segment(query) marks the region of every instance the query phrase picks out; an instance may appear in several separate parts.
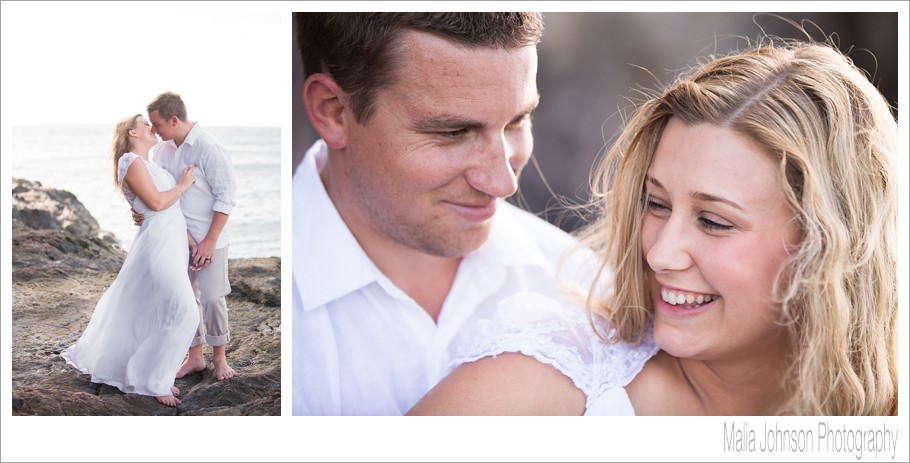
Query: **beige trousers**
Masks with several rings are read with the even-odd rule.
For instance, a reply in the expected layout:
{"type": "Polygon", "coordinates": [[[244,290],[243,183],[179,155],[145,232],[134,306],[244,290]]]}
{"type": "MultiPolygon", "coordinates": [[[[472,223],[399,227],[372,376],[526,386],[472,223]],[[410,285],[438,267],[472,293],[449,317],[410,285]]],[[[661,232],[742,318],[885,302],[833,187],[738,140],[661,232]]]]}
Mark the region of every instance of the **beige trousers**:
{"type": "Polygon", "coordinates": [[[210,265],[204,269],[197,271],[189,270],[189,276],[195,293],[197,305],[200,312],[200,322],[191,345],[193,347],[205,343],[211,346],[218,346],[225,345],[230,341],[227,304],[225,296],[232,292],[228,278],[228,267],[227,252],[229,245],[215,250],[210,265]]]}

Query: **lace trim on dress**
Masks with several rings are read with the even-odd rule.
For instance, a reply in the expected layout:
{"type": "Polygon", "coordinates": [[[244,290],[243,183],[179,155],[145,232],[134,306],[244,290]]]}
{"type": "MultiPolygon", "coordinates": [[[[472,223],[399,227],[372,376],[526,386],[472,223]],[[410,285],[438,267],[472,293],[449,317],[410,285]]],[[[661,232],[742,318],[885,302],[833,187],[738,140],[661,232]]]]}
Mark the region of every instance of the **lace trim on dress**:
{"type": "MultiPolygon", "coordinates": [[[[521,353],[557,369],[569,378],[586,395],[588,405],[610,389],[626,386],[641,369],[646,361],[657,352],[650,334],[639,345],[631,345],[625,342],[607,343],[597,336],[588,321],[583,307],[565,306],[543,295],[526,292],[517,294],[503,301],[493,317],[478,322],[468,334],[466,343],[458,347],[451,367],[504,353],[521,353]]],[[[601,317],[596,317],[594,323],[598,330],[609,338],[614,335],[614,330],[608,328],[608,323],[601,317]]]]}
{"type": "Polygon", "coordinates": [[[122,186],[123,180],[127,172],[130,165],[137,159],[142,159],[137,153],[128,152],[124,153],[118,161],[118,183],[122,186]]]}
{"type": "Polygon", "coordinates": [[[127,152],[122,155],[118,162],[118,183],[125,197],[131,205],[136,196],[133,192],[123,187],[123,181],[130,165],[137,159],[142,159],[139,155],[131,152],[127,152]]]}

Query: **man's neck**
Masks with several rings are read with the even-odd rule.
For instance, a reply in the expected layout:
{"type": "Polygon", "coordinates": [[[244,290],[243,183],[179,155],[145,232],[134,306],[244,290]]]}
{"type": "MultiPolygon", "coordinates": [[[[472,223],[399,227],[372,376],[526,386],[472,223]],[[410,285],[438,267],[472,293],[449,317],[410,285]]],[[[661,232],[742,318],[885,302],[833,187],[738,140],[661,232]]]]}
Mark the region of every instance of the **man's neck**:
{"type": "Polygon", "coordinates": [[[451,289],[462,258],[446,258],[430,255],[398,243],[380,242],[365,240],[357,238],[368,257],[372,260],[379,270],[408,295],[436,322],[451,289]]]}
{"type": "Polygon", "coordinates": [[[178,148],[183,144],[190,131],[193,127],[195,123],[188,121],[178,123],[177,128],[177,135],[173,139],[173,140],[178,148]]]}
{"type": "Polygon", "coordinates": [[[359,217],[350,203],[355,198],[349,198],[329,180],[331,164],[327,163],[320,176],[328,194],[342,218],[366,254],[381,272],[425,310],[434,321],[438,321],[438,317],[454,281],[461,259],[436,256],[405,245],[389,238],[375,230],[359,217]]]}

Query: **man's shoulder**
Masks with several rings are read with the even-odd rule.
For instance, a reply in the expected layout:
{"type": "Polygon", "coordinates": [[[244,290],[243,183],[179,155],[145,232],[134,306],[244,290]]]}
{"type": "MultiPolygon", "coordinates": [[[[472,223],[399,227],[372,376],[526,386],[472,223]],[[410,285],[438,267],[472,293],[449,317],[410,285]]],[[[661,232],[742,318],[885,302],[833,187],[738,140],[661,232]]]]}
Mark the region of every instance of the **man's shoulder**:
{"type": "Polygon", "coordinates": [[[542,218],[530,212],[517,207],[508,203],[504,203],[497,220],[502,219],[507,227],[514,228],[511,231],[524,234],[535,240],[550,243],[555,242],[559,244],[572,244],[577,243],[577,239],[572,235],[542,218]]]}
{"type": "Polygon", "coordinates": [[[517,253],[521,255],[520,261],[527,262],[535,262],[548,265],[561,260],[567,256],[574,256],[570,260],[580,259],[583,261],[591,257],[590,250],[579,241],[576,237],[532,213],[506,203],[497,213],[497,217],[491,237],[491,241],[495,241],[494,248],[501,253],[517,253]]]}
{"type": "Polygon", "coordinates": [[[218,139],[213,136],[209,134],[209,135],[200,138],[198,141],[201,145],[210,148],[214,148],[220,151],[227,152],[224,146],[218,139]]]}
{"type": "Polygon", "coordinates": [[[200,126],[197,125],[192,129],[195,133],[194,146],[207,151],[210,150],[217,152],[226,154],[227,151],[222,143],[211,132],[200,126]]]}
{"type": "Polygon", "coordinates": [[[216,140],[213,138],[206,141],[199,139],[193,146],[192,154],[201,164],[215,163],[221,164],[226,162],[230,164],[231,158],[227,149],[216,140]]]}

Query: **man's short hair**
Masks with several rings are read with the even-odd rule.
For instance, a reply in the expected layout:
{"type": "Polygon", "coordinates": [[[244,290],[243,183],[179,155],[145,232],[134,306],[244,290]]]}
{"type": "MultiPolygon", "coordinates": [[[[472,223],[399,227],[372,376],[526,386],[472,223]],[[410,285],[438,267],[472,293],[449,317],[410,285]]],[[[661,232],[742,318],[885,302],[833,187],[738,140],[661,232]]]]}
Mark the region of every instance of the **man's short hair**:
{"type": "Polygon", "coordinates": [[[353,113],[358,122],[364,122],[371,118],[376,91],[392,84],[398,56],[397,45],[402,32],[408,30],[430,33],[462,46],[500,48],[508,50],[538,44],[544,29],[541,13],[469,13],[437,12],[433,13],[296,13],[297,27],[297,41],[306,78],[315,73],[326,73],[332,76],[344,92],[350,97],[353,113]]]}
{"type": "Polygon", "coordinates": [[[171,92],[164,92],[156,97],[147,107],[147,111],[149,114],[157,110],[163,119],[169,119],[175,115],[179,120],[187,122],[187,114],[185,105],[181,98],[178,94],[171,92]]]}

